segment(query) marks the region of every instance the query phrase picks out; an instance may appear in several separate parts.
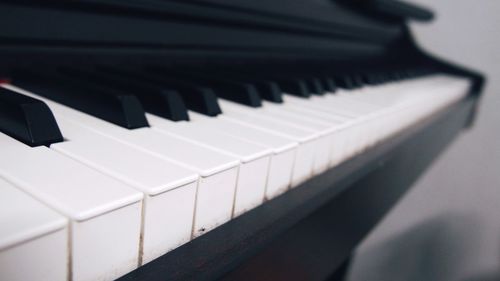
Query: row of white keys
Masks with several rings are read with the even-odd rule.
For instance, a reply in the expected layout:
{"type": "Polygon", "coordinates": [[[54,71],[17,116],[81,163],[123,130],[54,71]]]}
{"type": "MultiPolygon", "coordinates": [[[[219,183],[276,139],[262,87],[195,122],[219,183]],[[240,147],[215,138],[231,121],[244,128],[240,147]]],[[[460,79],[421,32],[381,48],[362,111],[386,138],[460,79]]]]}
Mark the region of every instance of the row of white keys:
{"type": "Polygon", "coordinates": [[[301,99],[288,96],[284,98],[287,104],[291,104],[292,110],[306,114],[308,110],[318,112],[317,114],[309,112],[309,114],[314,115],[318,118],[325,118],[325,115],[330,115],[326,118],[344,118],[342,125],[343,131],[342,139],[339,140],[341,148],[336,151],[332,156],[332,166],[333,166],[358,153],[365,149],[369,143],[374,143],[376,138],[377,132],[372,129],[369,122],[374,118],[373,113],[375,109],[365,106],[361,103],[348,103],[340,100],[338,95],[315,96],[305,101],[301,99]],[[329,99],[335,100],[328,104],[329,99]]]}
{"type": "Polygon", "coordinates": [[[44,101],[57,116],[74,122],[91,130],[133,147],[145,152],[173,162],[184,167],[195,170],[200,176],[196,193],[196,200],[193,227],[193,236],[196,237],[226,222],[231,219],[239,165],[240,160],[231,156],[209,148],[188,142],[180,138],[169,136],[151,128],[143,128],[131,130],[123,128],[70,108],[14,86],[9,84],[8,88],[44,101]]]}
{"type": "Polygon", "coordinates": [[[291,138],[251,126],[244,122],[240,122],[222,115],[215,117],[210,117],[194,112],[189,112],[190,122],[198,124],[206,128],[223,134],[254,143],[259,144],[272,149],[272,156],[270,160],[269,172],[266,187],[265,195],[266,199],[271,199],[283,193],[290,187],[298,143],[291,138]]]}
{"type": "Polygon", "coordinates": [[[329,123],[334,134],[334,137],[332,137],[331,152],[329,156],[329,167],[332,167],[338,164],[340,158],[347,148],[350,130],[345,130],[350,127],[354,119],[353,114],[349,112],[342,114],[335,114],[331,112],[323,112],[320,110],[298,104],[295,104],[290,100],[297,99],[298,103],[303,102],[307,103],[310,100],[291,96],[289,97],[285,95],[283,98],[285,102],[282,104],[276,105],[266,102],[267,107],[272,107],[276,110],[284,111],[301,116],[307,116],[311,120],[314,118],[320,120],[321,123],[329,123]]]}
{"type": "MultiPolygon", "coordinates": [[[[403,83],[391,83],[380,86],[351,91],[348,93],[318,97],[314,97],[306,101],[291,97],[284,98],[296,107],[307,108],[316,111],[320,111],[327,114],[331,111],[335,114],[337,107],[342,106],[343,112],[350,110],[347,115],[351,114],[359,120],[358,124],[362,124],[360,131],[364,133],[361,137],[356,138],[360,143],[352,142],[355,146],[354,152],[358,152],[386,138],[392,134],[409,125],[409,123],[398,119],[390,113],[396,110],[410,106],[415,103],[415,99],[425,100],[426,96],[424,94],[430,91],[434,96],[441,97],[446,94],[446,91],[438,93],[436,87],[441,84],[448,85],[451,83],[449,78],[437,77],[426,77],[426,78],[407,81],[403,83]],[[356,116],[355,112],[365,108],[365,112],[356,116]]],[[[430,104],[423,108],[438,104],[434,97],[428,100],[430,104]]],[[[410,114],[406,114],[406,117],[411,119],[410,114]]],[[[349,151],[348,148],[343,151],[349,151]]]]}
{"type": "Polygon", "coordinates": [[[258,115],[250,114],[236,110],[233,110],[224,103],[230,103],[222,100],[219,100],[223,115],[222,117],[239,122],[251,127],[263,129],[267,132],[274,133],[284,137],[291,138],[299,144],[296,154],[292,174],[291,187],[296,186],[313,176],[314,160],[318,150],[317,148],[321,142],[322,135],[314,132],[308,129],[301,128],[292,124],[269,118],[258,115]]]}
{"type": "MultiPolygon", "coordinates": [[[[176,221],[176,214],[170,217],[153,215],[163,213],[167,205],[171,210],[183,207],[184,218],[192,217],[194,198],[197,175],[189,169],[180,167],[171,161],[180,161],[179,158],[170,158],[135,143],[118,142],[116,137],[121,135],[109,135],[100,130],[91,129],[74,118],[61,117],[55,113],[67,142],[53,144],[51,148],[78,160],[93,168],[122,181],[145,193],[144,210],[146,215],[151,213],[150,221],[145,217],[142,231],[144,235],[150,233],[149,239],[144,239],[143,250],[145,263],[187,240],[190,226],[184,219],[176,221]],[[152,163],[145,170],[151,170],[151,175],[141,174],[141,169],[134,170],[137,166],[125,164],[134,159],[139,163],[152,163]],[[161,172],[160,166],[174,169],[176,177],[161,178],[161,172]],[[121,165],[114,166],[113,159],[103,157],[95,148],[101,149],[121,160],[121,165]],[[180,236],[167,234],[169,226],[182,224],[182,228],[175,232],[180,236]],[[159,194],[167,194],[163,200],[148,204],[154,197],[160,198],[159,194]],[[179,204],[184,197],[186,203],[179,204]],[[182,190],[181,194],[174,193],[182,190]],[[148,207],[152,205],[150,213],[148,207]]],[[[392,96],[388,88],[380,92],[381,96],[389,98],[388,105],[384,107],[373,101],[374,92],[353,92],[348,95],[331,96],[327,98],[335,97],[335,103],[341,97],[344,113],[322,111],[315,114],[312,108],[286,104],[277,106],[265,103],[263,110],[268,116],[270,123],[283,124],[295,120],[300,126],[289,125],[295,129],[302,127],[313,128],[315,132],[326,134],[325,130],[332,132],[346,131],[346,124],[353,124],[362,117],[377,111],[371,118],[380,118],[382,112],[392,121],[396,117],[400,117],[403,122],[399,122],[393,127],[403,127],[455,100],[461,96],[446,93],[456,92],[465,87],[463,81],[444,80],[436,82],[440,87],[434,87],[435,97],[428,96],[417,98],[413,97],[423,90],[424,86],[412,93],[406,89],[404,94],[397,91],[397,86],[392,96]],[[442,88],[443,94],[438,90],[442,88]]],[[[154,116],[148,116],[154,129],[183,140],[216,150],[222,154],[228,154],[243,161],[269,160],[270,152],[268,148],[273,148],[273,157],[283,151],[294,152],[298,145],[285,133],[277,134],[270,131],[269,127],[263,127],[263,123],[253,124],[248,123],[248,118],[239,119],[225,116],[211,118],[191,113],[196,121],[187,124],[170,122],[154,116]],[[219,132],[207,140],[203,139],[204,134],[213,133],[213,128],[219,132]],[[265,136],[266,141],[250,137],[257,133],[265,136]],[[231,136],[229,141],[220,136],[231,136]],[[271,140],[271,136],[282,139],[271,140]]],[[[243,199],[250,198],[255,200],[241,201],[249,207],[238,210],[236,202],[233,210],[235,215],[255,206],[262,202],[262,196],[251,197],[273,188],[261,178],[260,182],[255,185],[261,187],[243,199]]],[[[262,178],[271,177],[272,166],[260,165],[262,178]]],[[[333,147],[340,147],[339,143],[334,141],[341,139],[338,134],[329,140],[328,144],[334,143],[333,147]]],[[[320,97],[306,100],[307,105],[310,101],[319,100],[318,105],[329,104],[320,97]]],[[[313,162],[313,169],[317,172],[318,166],[313,162]]],[[[276,194],[272,192],[268,195],[269,199],[276,194]]],[[[83,114],[71,112],[69,116],[83,114]]],[[[375,124],[379,126],[383,123],[378,120],[375,124]]],[[[193,167],[183,162],[184,167],[193,167]]],[[[279,193],[286,188],[278,188],[279,193]]],[[[287,163],[293,166],[293,160],[287,163]]]]}
{"type": "MultiPolygon", "coordinates": [[[[332,143],[332,150],[330,166],[335,165],[373,145],[410,124],[401,120],[389,126],[385,119],[394,120],[394,116],[389,113],[398,108],[406,108],[399,103],[411,105],[416,96],[419,97],[420,93],[432,88],[437,82],[441,81],[439,77],[428,77],[404,83],[392,83],[377,87],[371,87],[353,91],[347,94],[342,94],[313,97],[308,100],[286,96],[285,101],[292,100],[291,104],[286,102],[282,105],[276,105],[265,102],[263,109],[252,109],[229,102],[221,102],[223,109],[227,112],[228,107],[232,111],[263,115],[262,111],[266,112],[267,117],[295,123],[305,128],[313,129],[317,132],[323,128],[317,125],[325,126],[325,123],[330,123],[330,128],[335,132],[332,143]],[[376,93],[381,93],[387,99],[380,99],[376,93]],[[374,95],[378,103],[372,103],[374,95]],[[407,89],[415,84],[417,88],[407,89]],[[318,107],[324,110],[318,112],[318,107]],[[313,106],[308,109],[309,104],[313,106]]],[[[406,118],[412,119],[411,114],[405,114],[406,118]]],[[[445,80],[445,84],[449,84],[449,80],[445,80]]]]}
{"type": "Polygon", "coordinates": [[[319,174],[327,170],[330,166],[332,150],[333,148],[332,144],[336,138],[338,139],[343,128],[341,125],[344,122],[337,120],[330,120],[318,119],[314,117],[306,115],[301,115],[288,111],[284,106],[275,104],[270,102],[263,101],[262,106],[262,110],[266,116],[282,120],[285,120],[303,128],[311,129],[322,135],[320,147],[318,147],[318,152],[315,156],[314,161],[314,174],[319,174]],[[320,150],[323,153],[319,153],[320,150]]]}
{"type": "Polygon", "coordinates": [[[141,225],[142,193],[141,193],[122,183],[44,146],[38,147],[29,147],[5,135],[0,134],[0,176],[14,185],[70,219],[69,236],[70,249],[69,253],[70,275],[73,280],[112,280],[132,270],[137,267],[141,225]]]}
{"type": "Polygon", "coordinates": [[[339,122],[333,123],[326,122],[323,120],[316,120],[310,117],[300,115],[280,109],[278,104],[275,108],[268,103],[264,102],[262,108],[251,108],[228,101],[222,100],[219,102],[224,113],[231,117],[244,115],[250,116],[253,118],[261,118],[267,121],[273,121],[292,126],[309,133],[308,137],[316,136],[314,140],[315,144],[315,148],[313,156],[313,175],[315,175],[325,171],[330,165],[330,158],[333,140],[336,138],[336,133],[340,131],[339,122]]]}
{"type": "Polygon", "coordinates": [[[382,140],[406,127],[410,124],[419,120],[418,116],[427,116],[426,109],[439,104],[435,100],[446,95],[447,91],[439,89],[444,85],[448,85],[451,83],[449,79],[439,77],[428,77],[425,79],[418,79],[404,83],[394,83],[385,87],[374,88],[372,92],[368,94],[360,93],[356,93],[349,95],[344,95],[343,97],[357,102],[361,101],[360,97],[364,96],[363,102],[367,102],[380,105],[380,100],[385,101],[385,106],[378,111],[378,119],[382,118],[389,119],[384,122],[377,121],[378,125],[374,130],[378,133],[376,141],[382,140]],[[393,116],[395,111],[407,110],[408,106],[416,109],[416,113],[403,113],[402,120],[399,120],[393,116]],[[428,104],[424,106],[417,106],[422,101],[428,104]],[[430,99],[428,95],[429,92],[432,96],[430,99]]]}
{"type": "MultiPolygon", "coordinates": [[[[340,94],[345,91],[339,90],[339,94],[311,98],[308,102],[304,102],[292,97],[288,97],[285,99],[295,106],[309,107],[312,110],[319,111],[328,114],[337,114],[340,110],[340,114],[351,116],[353,122],[351,126],[356,125],[354,134],[355,138],[352,144],[345,149],[347,156],[351,155],[364,149],[368,146],[376,143],[378,137],[380,133],[374,126],[370,126],[379,123],[371,124],[371,121],[376,120],[381,108],[365,103],[363,99],[373,94],[372,92],[377,89],[387,92],[391,91],[391,83],[381,86],[364,88],[350,91],[346,94],[340,94]],[[360,100],[349,100],[352,95],[359,95],[360,100]]],[[[390,105],[390,100],[386,100],[384,106],[387,107],[390,105]]]]}
{"type": "Polygon", "coordinates": [[[455,89],[450,90],[450,86],[454,84],[453,81],[445,77],[432,77],[431,79],[419,81],[422,83],[415,84],[400,95],[398,100],[387,112],[384,125],[387,129],[383,132],[382,138],[386,138],[412,124],[428,116],[434,112],[434,109],[439,109],[444,106],[439,102],[444,96],[446,100],[449,95],[460,95],[460,92],[455,89]]]}
{"type": "Polygon", "coordinates": [[[330,146],[330,154],[324,154],[322,163],[328,168],[335,166],[338,162],[342,155],[348,153],[350,144],[358,137],[365,137],[363,136],[353,135],[353,127],[356,128],[352,122],[356,120],[351,113],[347,114],[341,114],[323,113],[320,111],[309,110],[301,106],[295,106],[290,103],[285,103],[278,105],[267,102],[264,103],[264,108],[267,112],[274,113],[275,117],[280,117],[289,120],[296,119],[294,120],[304,119],[310,124],[316,124],[316,127],[303,122],[302,125],[311,128],[316,128],[316,130],[321,130],[329,136],[329,142],[325,144],[330,146]],[[321,127],[318,128],[317,124],[321,124],[321,127]]]}
{"type": "Polygon", "coordinates": [[[266,184],[269,171],[270,160],[272,151],[267,147],[223,134],[217,131],[211,130],[198,123],[181,121],[182,122],[174,122],[151,114],[147,114],[147,119],[152,128],[167,135],[180,138],[186,141],[216,150],[222,153],[231,155],[241,161],[239,168],[234,203],[233,218],[259,205],[264,201],[266,184]]]}
{"type": "MultiPolygon", "coordinates": [[[[344,131],[346,135],[340,155],[336,154],[332,163],[335,165],[376,143],[379,133],[376,128],[377,122],[373,123],[374,120],[377,120],[377,116],[380,114],[377,107],[363,102],[363,98],[372,94],[377,87],[369,87],[365,89],[349,91],[348,95],[352,95],[356,92],[363,92],[360,101],[350,101],[342,98],[340,94],[320,96],[315,96],[307,100],[297,98],[288,96],[284,98],[287,104],[291,104],[292,110],[305,112],[309,111],[319,112],[315,115],[320,118],[325,118],[325,115],[329,115],[334,118],[345,118],[344,131]]],[[[387,86],[383,91],[391,91],[387,86]]],[[[381,88],[386,86],[379,86],[381,88]]]]}
{"type": "Polygon", "coordinates": [[[0,279],[12,281],[38,280],[43,281],[65,280],[68,275],[68,223],[67,219],[11,184],[0,178],[0,279]]]}
{"type": "MultiPolygon", "coordinates": [[[[425,91],[429,83],[433,84],[436,78],[428,77],[423,79],[401,83],[394,83],[372,88],[367,88],[350,93],[327,97],[335,101],[329,105],[335,110],[328,112],[328,116],[315,116],[315,114],[307,114],[300,108],[295,108],[298,112],[293,112],[287,104],[277,105],[265,102],[263,108],[267,117],[280,122],[292,122],[306,129],[312,129],[316,132],[326,134],[330,133],[332,137],[330,141],[332,152],[330,156],[330,166],[334,165],[357,153],[358,153],[384,139],[383,129],[391,133],[391,126],[386,126],[383,120],[388,114],[394,107],[398,107],[398,100],[406,101],[408,96],[412,100],[415,95],[419,96],[418,91],[425,91]],[[413,84],[421,84],[416,93],[404,91],[413,84]],[[390,99],[376,99],[374,104],[373,96],[377,96],[375,92],[381,93],[385,96],[389,96],[390,99]]],[[[233,110],[254,115],[262,115],[262,108],[256,109],[250,108],[229,102],[221,101],[221,105],[226,112],[229,104],[229,113],[233,110]]],[[[328,157],[321,159],[315,159],[315,167],[317,172],[328,166],[323,163],[328,163],[328,157]]],[[[314,97],[310,100],[318,99],[322,103],[326,99],[322,97],[314,97]]]]}
{"type": "Polygon", "coordinates": [[[50,148],[87,165],[99,171],[117,179],[144,193],[140,252],[139,254],[140,264],[144,264],[187,242],[191,239],[198,175],[194,170],[183,167],[173,162],[145,152],[95,132],[74,122],[61,117],[56,113],[56,120],[66,140],[64,142],[52,144],[50,148]]]}
{"type": "Polygon", "coordinates": [[[183,167],[172,162],[142,151],[91,130],[65,118],[56,113],[55,117],[66,141],[52,144],[50,148],[127,184],[144,193],[143,208],[143,218],[139,258],[141,265],[190,240],[192,229],[198,174],[192,170],[183,167]]]}
{"type": "MultiPolygon", "coordinates": [[[[336,166],[344,158],[343,155],[347,154],[352,143],[351,138],[354,138],[352,130],[357,121],[355,117],[346,115],[339,115],[329,112],[324,112],[320,110],[316,110],[312,108],[294,104],[293,102],[286,102],[282,105],[287,111],[302,115],[310,116],[333,123],[341,123],[336,128],[335,136],[332,141],[332,145],[330,157],[330,167],[336,166]]],[[[290,100],[286,97],[284,97],[285,102],[290,100]]]]}

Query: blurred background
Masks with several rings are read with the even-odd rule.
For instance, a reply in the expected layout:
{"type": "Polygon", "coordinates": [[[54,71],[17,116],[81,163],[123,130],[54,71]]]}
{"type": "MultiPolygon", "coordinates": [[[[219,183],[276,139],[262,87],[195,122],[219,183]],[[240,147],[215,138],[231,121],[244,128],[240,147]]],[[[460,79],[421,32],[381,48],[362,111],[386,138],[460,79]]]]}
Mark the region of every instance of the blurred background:
{"type": "Polygon", "coordinates": [[[426,173],[360,246],[349,270],[349,281],[436,280],[479,281],[500,280],[500,0],[411,0],[412,3],[424,5],[436,11],[436,19],[429,24],[413,23],[411,28],[421,46],[442,58],[482,71],[488,78],[476,125],[467,131],[448,148],[426,173]]]}

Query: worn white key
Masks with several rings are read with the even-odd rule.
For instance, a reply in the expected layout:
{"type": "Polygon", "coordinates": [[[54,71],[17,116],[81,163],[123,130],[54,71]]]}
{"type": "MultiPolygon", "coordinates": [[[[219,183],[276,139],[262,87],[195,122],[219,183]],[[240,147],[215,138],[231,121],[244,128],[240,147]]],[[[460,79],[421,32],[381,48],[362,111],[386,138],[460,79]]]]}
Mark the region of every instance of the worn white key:
{"type": "Polygon", "coordinates": [[[72,280],[112,280],[136,268],[138,264],[142,202],[143,194],[120,182],[46,147],[29,147],[1,133],[0,138],[0,176],[70,219],[70,264],[72,280]]]}
{"type": "Polygon", "coordinates": [[[39,280],[51,281],[66,280],[68,276],[68,220],[64,217],[11,184],[0,178],[0,279],[12,281],[39,280]]]}
{"type": "Polygon", "coordinates": [[[284,96],[285,103],[283,110],[289,110],[325,118],[349,118],[349,128],[345,143],[341,156],[334,156],[333,164],[338,163],[363,150],[379,142],[410,124],[404,120],[411,117],[405,117],[400,120],[390,112],[397,110],[403,110],[406,106],[410,106],[415,99],[424,97],[423,92],[428,92],[436,86],[443,79],[435,76],[398,83],[388,83],[380,86],[370,87],[349,91],[339,90],[335,95],[315,96],[308,99],[303,99],[291,96],[284,96]]]}

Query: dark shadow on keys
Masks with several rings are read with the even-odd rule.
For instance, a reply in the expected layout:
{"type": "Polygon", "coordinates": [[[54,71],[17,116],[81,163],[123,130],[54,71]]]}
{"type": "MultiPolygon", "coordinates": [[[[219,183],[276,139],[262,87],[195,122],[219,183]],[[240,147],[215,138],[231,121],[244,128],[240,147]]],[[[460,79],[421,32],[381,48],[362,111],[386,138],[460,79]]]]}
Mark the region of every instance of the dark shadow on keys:
{"type": "MultiPolygon", "coordinates": [[[[477,256],[478,248],[473,239],[482,239],[477,234],[480,227],[479,219],[463,214],[445,214],[421,223],[408,229],[356,254],[350,266],[346,280],[351,281],[365,280],[404,281],[436,281],[457,280],[457,273],[461,273],[460,268],[467,265],[473,257],[477,256]]],[[[488,273],[484,275],[472,276],[462,281],[482,281],[499,280],[497,273],[488,273]]]]}

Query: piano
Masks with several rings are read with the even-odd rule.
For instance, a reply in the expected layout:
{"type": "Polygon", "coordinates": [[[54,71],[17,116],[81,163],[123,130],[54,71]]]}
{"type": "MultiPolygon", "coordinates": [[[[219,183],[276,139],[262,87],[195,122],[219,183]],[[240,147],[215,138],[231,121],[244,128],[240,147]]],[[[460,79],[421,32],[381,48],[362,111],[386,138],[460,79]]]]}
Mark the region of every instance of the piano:
{"type": "Polygon", "coordinates": [[[116,0],[32,1],[1,1],[0,7],[0,280],[341,280],[354,249],[406,191],[438,154],[464,129],[472,126],[484,79],[481,73],[442,60],[421,49],[412,37],[408,21],[430,21],[435,15],[428,9],[396,0],[279,0],[261,1],[239,0],[116,0]]]}

